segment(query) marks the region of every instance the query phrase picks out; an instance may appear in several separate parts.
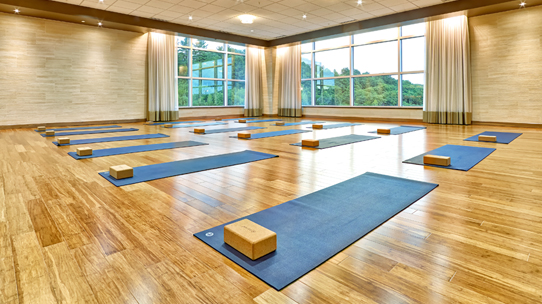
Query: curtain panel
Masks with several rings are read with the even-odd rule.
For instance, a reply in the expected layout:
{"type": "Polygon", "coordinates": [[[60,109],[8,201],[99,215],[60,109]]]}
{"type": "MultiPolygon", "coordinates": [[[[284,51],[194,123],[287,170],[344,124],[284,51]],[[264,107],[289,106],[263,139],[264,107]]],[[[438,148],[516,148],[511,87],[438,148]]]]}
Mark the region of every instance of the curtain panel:
{"type": "Polygon", "coordinates": [[[247,62],[247,98],[245,105],[244,115],[248,117],[253,117],[262,116],[263,112],[263,79],[265,54],[263,49],[255,47],[247,46],[247,54],[246,58],[247,62]]]}
{"type": "Polygon", "coordinates": [[[298,44],[277,49],[277,61],[279,73],[278,90],[278,115],[288,117],[302,117],[301,85],[301,45],[299,44],[298,44]]]}
{"type": "Polygon", "coordinates": [[[425,74],[426,86],[423,118],[424,122],[440,124],[472,124],[472,102],[470,64],[470,50],[468,20],[467,16],[460,16],[439,20],[426,22],[426,65],[425,74]]]}
{"type": "Polygon", "coordinates": [[[177,76],[177,55],[175,39],[174,35],[167,35],[159,33],[151,32],[148,37],[148,108],[147,119],[150,121],[170,121],[179,119],[178,95],[177,76]]]}

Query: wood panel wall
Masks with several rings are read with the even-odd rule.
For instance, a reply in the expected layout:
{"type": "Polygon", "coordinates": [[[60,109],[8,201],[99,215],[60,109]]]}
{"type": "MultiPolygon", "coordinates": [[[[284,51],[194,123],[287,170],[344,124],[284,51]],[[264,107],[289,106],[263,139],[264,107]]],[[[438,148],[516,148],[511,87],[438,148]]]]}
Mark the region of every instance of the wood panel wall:
{"type": "Polygon", "coordinates": [[[473,97],[473,121],[542,124],[542,21],[542,6],[469,18],[470,26],[473,97]]]}
{"type": "Polygon", "coordinates": [[[145,117],[147,91],[146,86],[146,60],[147,34],[136,33],[21,16],[0,13],[0,125],[15,125],[48,123],[141,119],[145,117]]]}

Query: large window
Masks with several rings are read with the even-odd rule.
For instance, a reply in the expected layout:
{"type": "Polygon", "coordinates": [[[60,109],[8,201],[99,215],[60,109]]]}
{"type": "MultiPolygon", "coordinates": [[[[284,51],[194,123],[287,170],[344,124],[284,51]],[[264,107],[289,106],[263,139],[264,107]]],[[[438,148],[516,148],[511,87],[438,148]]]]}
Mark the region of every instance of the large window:
{"type": "Polygon", "coordinates": [[[244,106],[246,97],[245,84],[245,59],[246,47],[242,45],[191,38],[177,36],[178,64],[178,102],[180,107],[201,106],[244,106]]]}
{"type": "Polygon", "coordinates": [[[425,23],[419,23],[406,26],[385,29],[302,44],[301,74],[302,106],[386,106],[423,107],[425,53],[425,23]]]}

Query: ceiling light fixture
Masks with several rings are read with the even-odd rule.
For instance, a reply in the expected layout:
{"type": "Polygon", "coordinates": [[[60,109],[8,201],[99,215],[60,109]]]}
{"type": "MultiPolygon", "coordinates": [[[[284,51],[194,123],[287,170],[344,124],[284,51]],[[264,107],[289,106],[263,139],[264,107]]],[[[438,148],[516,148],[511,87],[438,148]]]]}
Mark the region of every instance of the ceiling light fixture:
{"type": "Polygon", "coordinates": [[[14,12],[15,14],[19,14],[20,10],[18,9],[14,9],[14,12]]]}
{"type": "Polygon", "coordinates": [[[247,14],[243,14],[238,17],[244,25],[245,24],[252,24],[254,20],[256,17],[252,15],[247,14]]]}
{"type": "Polygon", "coordinates": [[[102,27],[102,22],[99,22],[98,25],[100,27],[102,27]]]}
{"type": "Polygon", "coordinates": [[[99,0],[99,3],[103,4],[104,2],[104,0],[99,0]]]}
{"type": "Polygon", "coordinates": [[[83,21],[80,22],[85,23],[84,19],[83,21]]]}
{"type": "Polygon", "coordinates": [[[190,14],[188,18],[191,22],[193,19],[192,14],[191,16],[190,14]]]}
{"type": "Polygon", "coordinates": [[[304,21],[305,20],[307,19],[307,15],[305,14],[304,13],[302,17],[304,21]]]}
{"type": "Polygon", "coordinates": [[[358,0],[357,3],[358,5],[362,5],[363,4],[363,0],[358,0]]]}
{"type": "Polygon", "coordinates": [[[524,8],[526,6],[526,2],[521,2],[520,5],[521,8],[524,8]]]}

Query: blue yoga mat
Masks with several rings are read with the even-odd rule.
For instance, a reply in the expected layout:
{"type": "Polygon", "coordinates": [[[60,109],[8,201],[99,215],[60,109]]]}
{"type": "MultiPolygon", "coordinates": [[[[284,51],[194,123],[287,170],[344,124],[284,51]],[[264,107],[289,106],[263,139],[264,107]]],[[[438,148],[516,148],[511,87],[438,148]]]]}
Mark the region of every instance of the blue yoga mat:
{"type": "Polygon", "coordinates": [[[78,145],[85,144],[95,143],[108,142],[119,141],[132,140],[149,139],[169,137],[168,135],[158,133],[156,134],[145,134],[141,135],[121,136],[115,137],[95,138],[89,139],[73,140],[68,144],[58,144],[58,142],[54,141],[52,143],[58,146],[78,145]]]}
{"type": "Polygon", "coordinates": [[[424,165],[423,161],[423,156],[428,155],[447,156],[451,157],[451,165],[449,166],[425,165],[435,167],[465,171],[469,170],[492,153],[497,149],[490,148],[476,147],[454,145],[446,145],[439,148],[404,161],[402,162],[405,163],[424,165]]]}
{"type": "Polygon", "coordinates": [[[222,121],[230,121],[242,119],[251,120],[257,119],[260,117],[246,117],[242,118],[234,118],[226,119],[222,119],[222,121]]]}
{"type": "MultiPolygon", "coordinates": [[[[368,136],[352,134],[350,135],[323,139],[319,139],[319,146],[315,147],[308,147],[310,148],[323,149],[333,147],[350,144],[380,138],[376,136],[368,136]]],[[[291,144],[291,145],[305,147],[300,143],[291,144]]]]}
{"type": "MultiPolygon", "coordinates": [[[[289,123],[285,123],[284,126],[290,126],[305,125],[310,124],[325,123],[321,121],[301,121],[303,122],[289,123]]],[[[276,124],[272,124],[271,126],[277,126],[276,124]]]]}
{"type": "Polygon", "coordinates": [[[358,240],[436,188],[437,184],[428,183],[372,173],[366,173],[341,183],[231,222],[195,234],[195,236],[234,262],[279,291],[287,286],[358,240]],[[277,251],[253,261],[224,243],[223,232],[224,226],[246,218],[277,233],[277,251]]]}
{"type": "MultiPolygon", "coordinates": [[[[205,130],[205,134],[204,132],[202,135],[206,134],[223,133],[239,131],[244,131],[260,129],[266,129],[263,127],[241,127],[237,128],[233,128],[215,129],[205,130]]],[[[188,132],[194,133],[194,131],[190,131],[188,132]]],[[[197,134],[202,134],[200,133],[199,133],[197,134]]]]}
{"type": "MultiPolygon", "coordinates": [[[[391,128],[390,130],[390,134],[388,135],[398,135],[402,134],[416,131],[426,129],[426,127],[410,126],[401,126],[399,127],[391,128]]],[[[372,132],[367,132],[370,133],[377,133],[377,131],[370,131],[372,132]]]]}
{"type": "Polygon", "coordinates": [[[191,123],[195,123],[204,122],[202,121],[176,121],[174,122],[164,122],[149,124],[150,125],[157,125],[174,124],[178,124],[191,123]]]}
{"type": "Polygon", "coordinates": [[[92,155],[86,156],[80,156],[75,152],[68,152],[69,155],[78,160],[108,156],[127,154],[134,153],[150,151],[162,150],[188,147],[204,145],[209,145],[205,143],[193,141],[185,141],[181,142],[175,142],[155,144],[124,147],[105,149],[94,150],[92,155]]]}
{"type": "MultiPolygon", "coordinates": [[[[192,127],[209,126],[221,125],[225,125],[228,123],[218,122],[210,122],[208,123],[204,123],[181,125],[175,125],[171,127],[174,128],[187,128],[192,127]]],[[[162,127],[163,129],[163,126],[162,127]]]]}
{"type": "MultiPolygon", "coordinates": [[[[247,140],[264,138],[280,136],[296,134],[303,133],[311,132],[312,131],[302,130],[298,130],[292,129],[294,130],[288,130],[278,131],[259,133],[251,134],[251,138],[238,138],[240,139],[245,139],[247,140]]],[[[229,136],[232,138],[237,138],[239,137],[237,136],[229,136]]]]}
{"type": "Polygon", "coordinates": [[[481,133],[472,137],[465,139],[465,141],[478,141],[478,136],[480,135],[495,136],[497,137],[497,141],[495,142],[499,143],[508,144],[524,133],[517,133],[499,132],[495,132],[487,131],[482,133],[481,133]]]}
{"type": "Polygon", "coordinates": [[[265,120],[253,120],[245,122],[247,123],[255,123],[266,122],[279,121],[283,121],[280,119],[267,119],[265,120]]]}
{"type": "MultiPolygon", "coordinates": [[[[341,124],[337,124],[323,125],[323,129],[332,129],[336,128],[349,127],[354,126],[361,125],[363,124],[355,123],[339,123],[341,124]]],[[[312,125],[311,127],[308,127],[308,129],[312,129],[312,125]]],[[[318,130],[320,129],[316,129],[314,130],[318,130]]]]}
{"type": "MultiPolygon", "coordinates": [[[[56,132],[57,131],[64,131],[77,130],[96,129],[118,128],[121,128],[121,126],[117,125],[114,125],[110,126],[105,126],[87,127],[81,127],[63,128],[53,128],[47,129],[48,131],[53,130],[56,132]]],[[[44,132],[46,131],[42,131],[34,130],[37,132],[44,132]]]]}
{"type": "Polygon", "coordinates": [[[277,157],[279,155],[275,155],[248,150],[245,151],[199,158],[170,162],[138,167],[133,168],[134,177],[125,179],[117,180],[110,176],[109,172],[98,173],[117,187],[149,181],[164,178],[202,171],[242,164],[277,157]]]}
{"type": "Polygon", "coordinates": [[[107,133],[126,132],[130,132],[137,131],[140,129],[131,128],[128,128],[124,129],[113,129],[101,130],[89,131],[69,132],[65,132],[57,133],[54,135],[39,134],[43,137],[57,137],[64,136],[79,135],[96,134],[107,133]]]}

